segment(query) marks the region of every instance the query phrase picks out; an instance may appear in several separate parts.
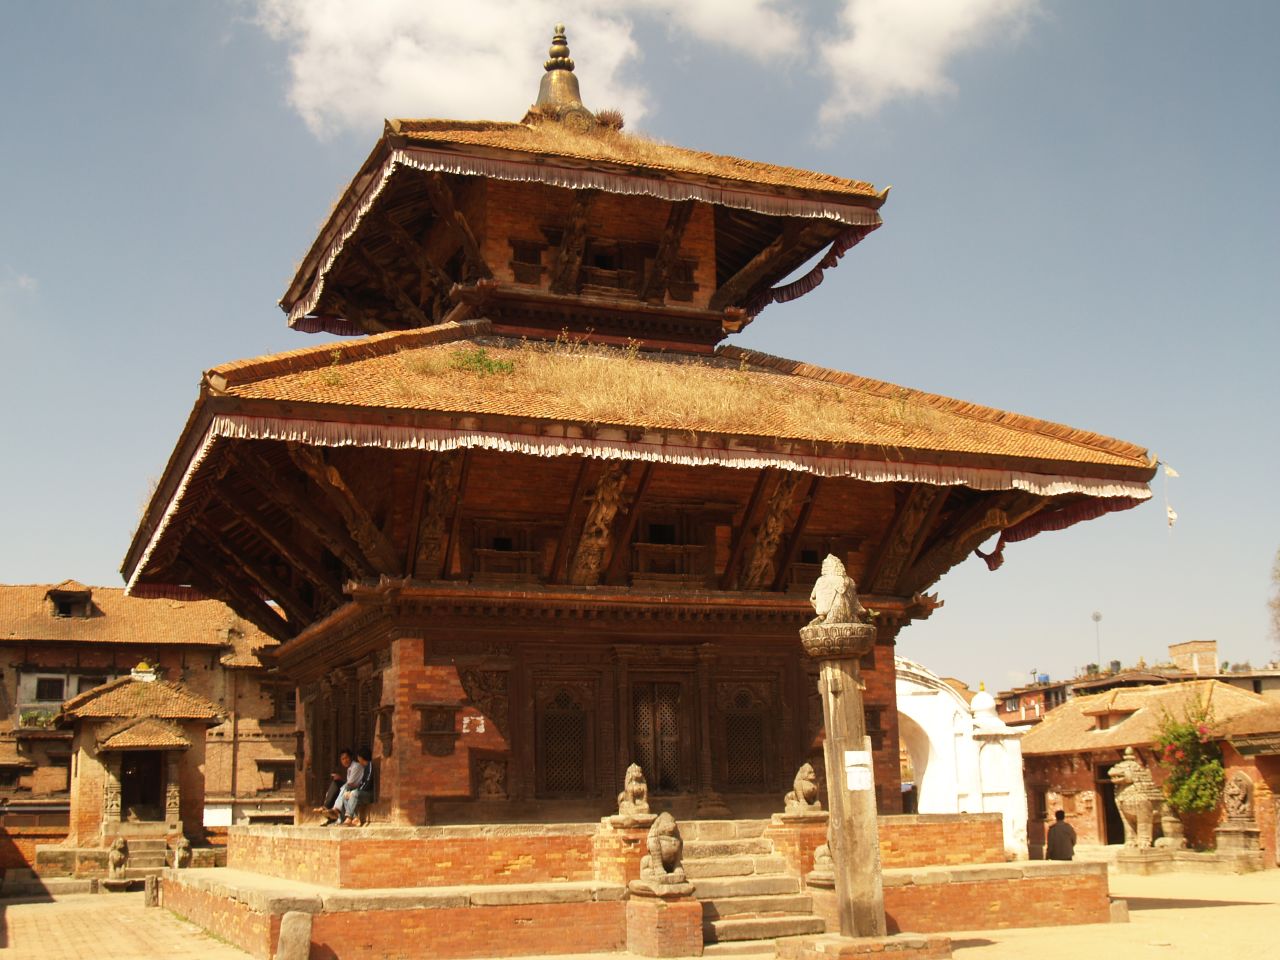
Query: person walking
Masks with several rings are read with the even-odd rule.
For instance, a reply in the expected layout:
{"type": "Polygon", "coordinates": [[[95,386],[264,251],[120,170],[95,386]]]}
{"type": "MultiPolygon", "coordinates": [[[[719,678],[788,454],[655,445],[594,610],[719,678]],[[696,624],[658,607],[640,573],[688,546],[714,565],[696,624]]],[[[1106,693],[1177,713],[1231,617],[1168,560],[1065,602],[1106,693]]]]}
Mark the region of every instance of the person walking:
{"type": "Polygon", "coordinates": [[[1060,809],[1055,812],[1055,823],[1049,828],[1047,838],[1046,859],[1068,861],[1072,861],[1077,837],[1073,827],[1065,822],[1065,812],[1060,809]]]}

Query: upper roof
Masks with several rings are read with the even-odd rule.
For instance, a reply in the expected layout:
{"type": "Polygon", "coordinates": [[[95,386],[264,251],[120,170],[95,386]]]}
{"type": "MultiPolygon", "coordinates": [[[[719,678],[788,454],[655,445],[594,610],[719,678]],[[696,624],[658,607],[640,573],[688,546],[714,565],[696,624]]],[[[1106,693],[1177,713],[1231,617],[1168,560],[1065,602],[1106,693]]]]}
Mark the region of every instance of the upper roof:
{"type": "Polygon", "coordinates": [[[1050,711],[1022,740],[1023,755],[1039,755],[1100,750],[1150,744],[1155,740],[1166,715],[1181,720],[1190,709],[1201,703],[1211,711],[1214,731],[1218,732],[1237,718],[1267,704],[1263,697],[1214,680],[1202,680],[1153,686],[1116,689],[1090,696],[1075,697],[1050,711]],[[1102,729],[1096,728],[1098,716],[1130,714],[1102,729]]]}
{"type": "Polygon", "coordinates": [[[725,346],[713,357],[653,354],[602,345],[527,343],[489,336],[482,322],[386,334],[223,365],[208,372],[207,380],[218,391],[234,397],[294,404],[339,404],[345,407],[474,413],[544,420],[637,427],[657,431],[791,439],[904,451],[990,456],[1110,468],[1145,482],[1154,468],[1143,447],[1097,434],[867,378],[725,346]]]}
{"type": "Polygon", "coordinates": [[[222,719],[222,709],[211,701],[180,684],[157,679],[144,680],[129,676],[124,676],[78,695],[63,704],[60,719],[153,718],[179,720],[197,720],[218,724],[222,719]]]}
{"type": "Polygon", "coordinates": [[[584,131],[559,123],[523,123],[437,119],[400,119],[387,121],[387,133],[415,144],[446,145],[608,164],[638,175],[665,174],[732,181],[751,186],[833,194],[882,201],[883,193],[867,182],[801,169],[678,147],[652,139],[608,129],[584,131]]]}
{"type": "Polygon", "coordinates": [[[241,619],[228,606],[216,600],[145,599],[126,595],[122,588],[88,587],[71,580],[52,587],[48,585],[0,585],[0,642],[59,642],[145,645],[177,645],[227,649],[226,666],[262,666],[254,651],[277,645],[277,641],[241,619]],[[56,617],[47,597],[52,592],[90,593],[90,616],[56,617]]]}

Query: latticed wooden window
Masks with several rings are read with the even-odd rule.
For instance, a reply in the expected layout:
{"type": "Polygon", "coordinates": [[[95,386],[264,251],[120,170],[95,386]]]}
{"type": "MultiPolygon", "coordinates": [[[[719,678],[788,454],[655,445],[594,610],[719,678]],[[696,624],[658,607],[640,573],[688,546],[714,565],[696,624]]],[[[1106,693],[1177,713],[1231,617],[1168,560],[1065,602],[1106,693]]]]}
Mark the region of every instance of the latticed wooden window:
{"type": "Polygon", "coordinates": [[[568,690],[562,689],[545,705],[541,722],[542,785],[547,794],[582,794],[587,788],[585,764],[588,733],[586,712],[568,690]]]}
{"type": "Polygon", "coordinates": [[[765,741],[764,718],[749,691],[743,689],[735,694],[730,711],[725,714],[726,781],[730,786],[747,787],[763,787],[765,783],[765,741]]]}
{"type": "Polygon", "coordinates": [[[650,789],[659,792],[672,792],[680,789],[681,783],[680,769],[681,747],[680,712],[681,684],[677,682],[634,683],[632,692],[633,714],[633,741],[636,760],[644,771],[650,789]]]}

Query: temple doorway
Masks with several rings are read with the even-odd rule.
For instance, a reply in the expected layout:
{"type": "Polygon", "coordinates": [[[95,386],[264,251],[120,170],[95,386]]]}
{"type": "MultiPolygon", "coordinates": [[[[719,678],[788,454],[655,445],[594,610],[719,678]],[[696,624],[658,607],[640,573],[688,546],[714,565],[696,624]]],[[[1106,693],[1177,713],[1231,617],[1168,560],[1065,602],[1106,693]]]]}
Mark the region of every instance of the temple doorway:
{"type": "Polygon", "coordinates": [[[121,796],[122,820],[160,821],[165,818],[164,785],[164,754],[160,751],[132,751],[123,753],[121,761],[121,796]]]}
{"type": "Polygon", "coordinates": [[[1123,822],[1115,802],[1115,787],[1107,775],[1108,765],[1096,767],[1095,775],[1099,812],[1102,822],[1101,835],[1105,844],[1123,844],[1125,839],[1123,822]]]}

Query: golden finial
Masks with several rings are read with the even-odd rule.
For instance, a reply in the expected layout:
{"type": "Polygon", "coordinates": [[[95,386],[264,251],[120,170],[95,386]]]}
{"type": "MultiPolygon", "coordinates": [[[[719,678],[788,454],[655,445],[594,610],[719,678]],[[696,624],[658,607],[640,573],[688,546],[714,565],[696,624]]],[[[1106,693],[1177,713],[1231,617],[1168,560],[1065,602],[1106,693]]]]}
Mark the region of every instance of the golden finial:
{"type": "Polygon", "coordinates": [[[563,23],[557,23],[554,28],[554,34],[549,51],[549,59],[544,62],[545,71],[560,70],[574,71],[574,63],[570,56],[570,51],[567,43],[566,28],[563,23]]]}

